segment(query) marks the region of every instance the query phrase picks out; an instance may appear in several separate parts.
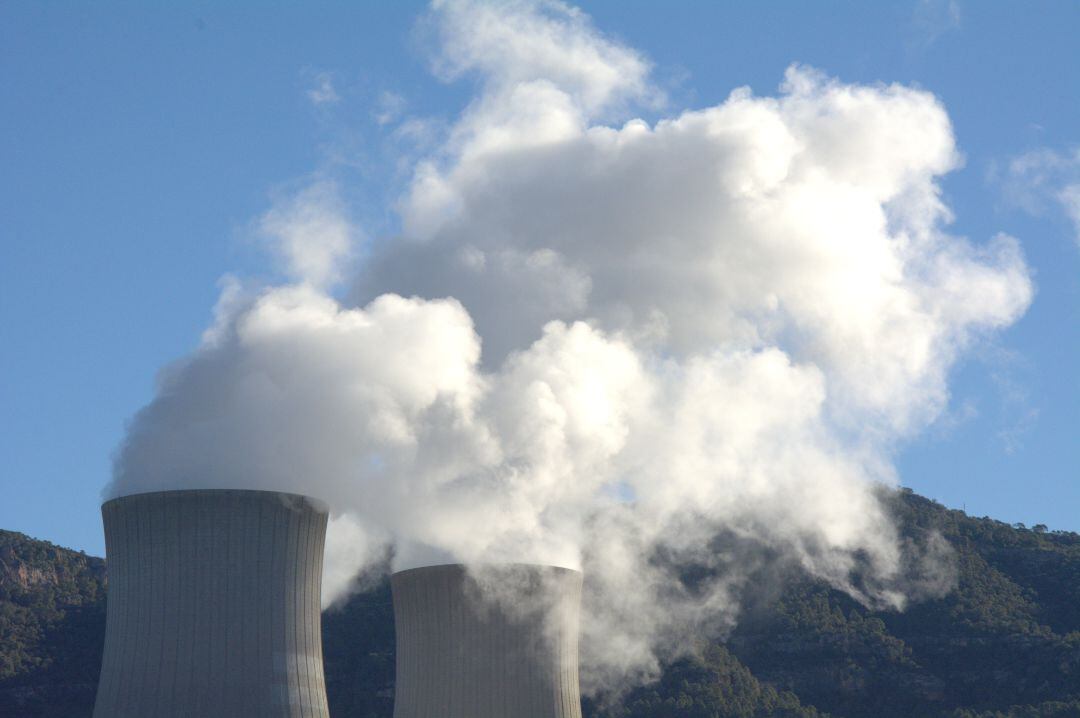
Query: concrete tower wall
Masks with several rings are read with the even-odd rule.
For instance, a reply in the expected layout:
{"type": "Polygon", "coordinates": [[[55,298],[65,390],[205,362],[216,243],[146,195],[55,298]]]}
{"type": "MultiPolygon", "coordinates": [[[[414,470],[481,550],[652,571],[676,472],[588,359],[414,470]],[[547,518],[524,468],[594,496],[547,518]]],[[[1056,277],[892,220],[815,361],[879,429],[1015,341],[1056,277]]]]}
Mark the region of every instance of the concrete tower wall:
{"type": "Polygon", "coordinates": [[[480,588],[461,565],[441,565],[408,570],[392,575],[393,602],[397,640],[395,718],[581,718],[578,669],[578,638],[582,575],[574,570],[546,566],[522,565],[495,569],[496,584],[501,571],[509,579],[506,586],[496,586],[495,593],[510,597],[508,601],[492,600],[491,593],[480,588]]]}
{"type": "Polygon", "coordinates": [[[102,507],[106,543],[108,578],[107,621],[104,654],[94,718],[153,717],[327,717],[320,626],[320,588],[327,513],[302,496],[272,492],[235,490],[193,490],[138,494],[107,501],[102,507]]]}

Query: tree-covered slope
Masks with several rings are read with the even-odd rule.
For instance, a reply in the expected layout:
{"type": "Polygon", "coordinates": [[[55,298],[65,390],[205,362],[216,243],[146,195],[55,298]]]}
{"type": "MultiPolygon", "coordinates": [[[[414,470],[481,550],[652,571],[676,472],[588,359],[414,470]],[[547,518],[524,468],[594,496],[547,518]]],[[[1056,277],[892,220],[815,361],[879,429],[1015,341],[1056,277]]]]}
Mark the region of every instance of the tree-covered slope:
{"type": "MultiPolygon", "coordinates": [[[[730,636],[704,636],[688,655],[669,665],[658,682],[631,690],[618,704],[585,702],[585,713],[594,718],[757,718],[761,717],[988,718],[1040,716],[1080,718],[1080,535],[1007,525],[990,519],[974,519],[906,491],[891,499],[905,538],[915,543],[940,534],[952,549],[949,564],[956,587],[944,596],[914,604],[903,612],[872,610],[821,583],[788,571],[784,584],[748,594],[742,622],[730,636]]],[[[0,532],[0,715],[89,716],[99,664],[104,624],[103,562],[10,532],[0,532]]],[[[337,718],[391,717],[393,692],[393,620],[388,583],[383,581],[323,615],[325,669],[332,714],[337,718]]]]}
{"type": "Polygon", "coordinates": [[[104,633],[105,568],[104,561],[26,537],[21,534],[0,530],[0,716],[46,715],[51,716],[87,715],[95,694],[104,633]]]}
{"type": "Polygon", "coordinates": [[[845,595],[805,579],[792,584],[753,619],[742,623],[728,640],[728,647],[759,677],[836,716],[953,716],[984,715],[1080,715],[1080,571],[1080,535],[1010,526],[990,519],[974,519],[905,491],[893,503],[905,536],[912,539],[938,531],[953,549],[956,588],[940,598],[918,602],[902,612],[868,610],[845,595]]]}

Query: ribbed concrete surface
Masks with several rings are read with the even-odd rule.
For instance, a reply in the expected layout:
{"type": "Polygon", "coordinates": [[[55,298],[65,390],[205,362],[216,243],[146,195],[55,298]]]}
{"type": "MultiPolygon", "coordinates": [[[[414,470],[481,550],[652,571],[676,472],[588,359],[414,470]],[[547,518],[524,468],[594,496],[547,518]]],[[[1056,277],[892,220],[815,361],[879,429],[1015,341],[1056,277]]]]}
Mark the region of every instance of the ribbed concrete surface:
{"type": "Polygon", "coordinates": [[[506,592],[514,598],[506,603],[489,600],[461,565],[443,565],[406,570],[391,576],[397,641],[394,718],[577,718],[581,716],[578,670],[578,637],[582,575],[576,571],[548,566],[516,565],[482,573],[484,584],[499,583],[499,572],[506,572],[506,592]]]}
{"type": "Polygon", "coordinates": [[[300,496],[272,492],[233,490],[192,490],[140,494],[113,499],[102,506],[106,542],[108,581],[106,643],[94,714],[96,718],[151,717],[328,717],[323,671],[320,626],[320,587],[327,513],[300,496]]]}

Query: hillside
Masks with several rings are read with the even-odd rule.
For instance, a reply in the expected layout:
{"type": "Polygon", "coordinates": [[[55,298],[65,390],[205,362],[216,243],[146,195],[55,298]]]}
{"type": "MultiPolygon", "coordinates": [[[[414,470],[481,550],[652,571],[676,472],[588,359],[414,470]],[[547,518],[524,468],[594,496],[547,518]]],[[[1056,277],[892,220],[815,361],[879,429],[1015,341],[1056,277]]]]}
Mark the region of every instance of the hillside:
{"type": "Polygon", "coordinates": [[[105,561],[26,537],[21,534],[0,530],[0,716],[43,715],[66,716],[88,715],[95,692],[104,635],[105,561]]]}
{"type": "MultiPolygon", "coordinates": [[[[958,587],[941,598],[920,602],[902,613],[871,610],[823,584],[795,575],[777,590],[750,596],[743,621],[731,636],[703,638],[694,655],[669,665],[659,683],[635,689],[617,705],[585,704],[586,715],[596,718],[892,717],[961,718],[1080,717],[1080,535],[1009,525],[986,518],[976,519],[905,491],[891,501],[906,538],[916,541],[938,531],[953,548],[958,587]]],[[[85,716],[90,714],[104,631],[104,562],[11,532],[0,532],[0,716],[85,716]]],[[[391,716],[393,687],[393,629],[389,590],[385,581],[324,615],[325,667],[332,714],[337,718],[391,716]]]]}

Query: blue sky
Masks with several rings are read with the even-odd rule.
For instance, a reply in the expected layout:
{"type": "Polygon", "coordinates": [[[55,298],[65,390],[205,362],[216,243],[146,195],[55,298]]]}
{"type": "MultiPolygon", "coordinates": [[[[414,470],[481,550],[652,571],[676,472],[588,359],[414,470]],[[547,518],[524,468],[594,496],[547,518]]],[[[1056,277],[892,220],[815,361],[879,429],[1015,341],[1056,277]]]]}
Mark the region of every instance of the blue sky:
{"type": "MultiPolygon", "coordinates": [[[[470,80],[447,84],[432,78],[420,3],[315,3],[250,4],[6,3],[0,12],[0,277],[0,448],[4,457],[0,526],[97,554],[104,552],[97,507],[127,420],[152,398],[157,369],[193,350],[208,323],[223,274],[272,278],[276,268],[260,253],[252,224],[281,196],[323,174],[339,178],[367,234],[385,237],[398,229],[392,203],[405,186],[390,131],[379,115],[392,112],[449,124],[471,96],[470,80]]],[[[945,104],[965,165],[944,177],[944,198],[956,217],[950,230],[982,244],[1001,231],[1019,239],[1034,276],[1036,295],[1024,318],[993,341],[980,344],[953,369],[949,411],[916,439],[899,447],[901,483],[951,506],[1009,521],[1080,531],[1080,436],[1080,228],[1071,223],[1061,191],[1080,180],[1080,95],[1075,91],[1080,59],[1080,4],[1062,2],[698,3],[583,2],[598,29],[647,56],[668,104],[645,111],[645,119],[722,102],[737,86],[748,85],[759,95],[774,94],[789,64],[803,62],[847,83],[897,82],[931,91],[945,104]]]]}

